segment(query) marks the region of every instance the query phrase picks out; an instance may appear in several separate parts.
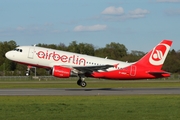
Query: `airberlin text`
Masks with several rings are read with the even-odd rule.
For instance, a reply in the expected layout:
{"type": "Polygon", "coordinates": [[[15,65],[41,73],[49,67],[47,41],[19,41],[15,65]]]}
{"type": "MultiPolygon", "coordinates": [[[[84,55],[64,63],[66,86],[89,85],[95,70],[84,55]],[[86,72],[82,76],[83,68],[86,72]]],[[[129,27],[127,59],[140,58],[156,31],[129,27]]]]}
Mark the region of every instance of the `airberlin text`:
{"type": "Polygon", "coordinates": [[[80,56],[75,55],[71,55],[69,56],[65,55],[61,55],[55,52],[51,52],[45,51],[47,52],[41,51],[37,52],[37,54],[38,58],[45,59],[49,60],[60,61],[64,63],[71,63],[80,65],[84,65],[85,66],[86,62],[87,61],[83,58],[78,57],[80,56]]]}

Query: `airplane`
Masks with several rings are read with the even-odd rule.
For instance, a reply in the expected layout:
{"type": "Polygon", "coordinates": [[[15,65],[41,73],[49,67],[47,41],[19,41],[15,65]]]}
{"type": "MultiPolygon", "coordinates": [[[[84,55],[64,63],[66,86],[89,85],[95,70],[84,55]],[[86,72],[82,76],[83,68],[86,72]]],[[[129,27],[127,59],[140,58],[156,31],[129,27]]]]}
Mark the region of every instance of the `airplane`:
{"type": "MultiPolygon", "coordinates": [[[[85,77],[89,77],[106,79],[119,80],[130,80],[151,79],[169,77],[170,77],[170,73],[161,69],[168,53],[173,42],[174,41],[168,40],[162,40],[162,41],[140,59],[138,61],[129,63],[130,62],[126,62],[104,58],[103,58],[92,56],[70,52],[52,49],[41,47],[35,46],[37,45],[31,46],[21,46],[17,47],[13,50],[7,52],[5,55],[7,59],[14,61],[18,63],[23,64],[30,66],[38,67],[47,69],[51,70],[51,74],[56,77],[61,78],[68,78],[73,75],[75,75],[80,78],[77,80],[77,84],[82,87],[86,87],[87,83],[85,81],[85,77]]],[[[29,75],[29,68],[27,71],[27,75],[29,75]]]]}

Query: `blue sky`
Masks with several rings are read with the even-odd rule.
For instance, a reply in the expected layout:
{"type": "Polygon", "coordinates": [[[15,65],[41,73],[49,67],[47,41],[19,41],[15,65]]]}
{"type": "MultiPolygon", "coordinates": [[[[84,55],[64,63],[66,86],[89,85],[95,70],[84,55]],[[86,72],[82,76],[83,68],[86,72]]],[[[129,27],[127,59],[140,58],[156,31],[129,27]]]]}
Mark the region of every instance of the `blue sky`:
{"type": "Polygon", "coordinates": [[[180,50],[180,0],[110,0],[68,0],[64,1],[60,0],[0,0],[0,40],[5,41],[14,40],[19,45],[31,45],[40,43],[51,44],[56,44],[63,43],[67,45],[73,41],[77,41],[79,43],[88,43],[92,44],[96,47],[105,47],[105,45],[114,42],[124,44],[129,51],[133,50],[137,50],[147,52],[151,49],[163,39],[169,39],[173,40],[173,45],[171,49],[180,50]]]}

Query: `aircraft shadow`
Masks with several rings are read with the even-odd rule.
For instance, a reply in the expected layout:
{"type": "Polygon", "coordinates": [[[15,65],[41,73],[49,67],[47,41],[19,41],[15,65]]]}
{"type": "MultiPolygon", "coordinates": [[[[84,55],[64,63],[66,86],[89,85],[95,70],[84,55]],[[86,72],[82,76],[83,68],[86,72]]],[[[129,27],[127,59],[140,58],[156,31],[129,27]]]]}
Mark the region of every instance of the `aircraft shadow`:
{"type": "Polygon", "coordinates": [[[68,91],[95,91],[99,90],[106,91],[127,91],[142,90],[176,90],[174,89],[179,90],[180,90],[180,88],[67,88],[63,90],[68,91]]]}
{"type": "Polygon", "coordinates": [[[94,91],[101,90],[110,91],[117,90],[119,89],[109,88],[72,88],[74,89],[70,88],[68,89],[64,89],[67,91],[94,91]]]}

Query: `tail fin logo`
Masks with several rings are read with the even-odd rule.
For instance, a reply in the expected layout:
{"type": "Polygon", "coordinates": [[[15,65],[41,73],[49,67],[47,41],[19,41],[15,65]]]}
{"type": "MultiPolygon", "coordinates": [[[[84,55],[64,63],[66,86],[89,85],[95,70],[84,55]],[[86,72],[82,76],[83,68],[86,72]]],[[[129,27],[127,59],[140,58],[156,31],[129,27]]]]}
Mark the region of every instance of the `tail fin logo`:
{"type": "Polygon", "coordinates": [[[152,52],[150,56],[149,61],[152,65],[162,65],[163,64],[166,57],[170,48],[170,46],[169,45],[160,43],[160,44],[155,47],[152,52]]]}
{"type": "Polygon", "coordinates": [[[156,50],[153,55],[152,58],[154,61],[158,61],[162,59],[163,57],[163,52],[159,50],[156,50]]]}

